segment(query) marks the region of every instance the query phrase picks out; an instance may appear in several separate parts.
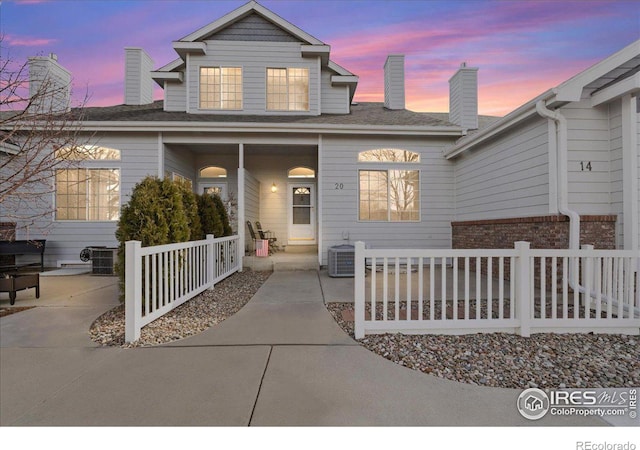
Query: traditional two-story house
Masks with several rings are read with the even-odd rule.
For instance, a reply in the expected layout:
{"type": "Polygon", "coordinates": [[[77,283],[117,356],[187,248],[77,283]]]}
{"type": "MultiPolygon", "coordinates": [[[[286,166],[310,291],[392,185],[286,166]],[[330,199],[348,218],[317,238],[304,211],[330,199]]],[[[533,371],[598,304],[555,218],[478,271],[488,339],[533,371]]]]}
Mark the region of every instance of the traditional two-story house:
{"type": "MultiPolygon", "coordinates": [[[[563,217],[584,216],[599,229],[613,229],[603,246],[638,249],[639,170],[637,98],[640,40],[501,119],[477,116],[477,69],[463,64],[450,80],[450,113],[417,113],[405,109],[404,56],[391,54],[384,65],[385,103],[352,103],[359,77],[330,60],[330,47],[252,0],[221,18],[172,43],[178,58],[155,70],[152,59],[140,48],[125,48],[125,100],[122,106],[87,108],[82,126],[98,145],[95,155],[78,163],[82,168],[57,175],[46,255],[48,265],[77,260],[81,249],[89,245],[116,245],[114,234],[121,204],[127,203],[132,187],[147,175],[187,180],[198,193],[215,192],[235,202],[237,230],[246,249],[250,244],[245,223],[260,220],[284,246],[305,246],[317,253],[319,265],[327,264],[327,248],[359,239],[378,247],[448,248],[453,245],[474,246],[473,240],[452,241],[452,229],[475,236],[480,225],[503,237],[503,226],[525,228],[522,234],[545,234],[540,223],[568,225],[563,217]],[[164,101],[153,101],[153,82],[164,88],[164,101]],[[81,177],[87,189],[68,188],[81,177]]],[[[483,245],[512,246],[490,238],[483,245]]],[[[568,237],[559,236],[554,244],[568,246],[568,237]]]]}

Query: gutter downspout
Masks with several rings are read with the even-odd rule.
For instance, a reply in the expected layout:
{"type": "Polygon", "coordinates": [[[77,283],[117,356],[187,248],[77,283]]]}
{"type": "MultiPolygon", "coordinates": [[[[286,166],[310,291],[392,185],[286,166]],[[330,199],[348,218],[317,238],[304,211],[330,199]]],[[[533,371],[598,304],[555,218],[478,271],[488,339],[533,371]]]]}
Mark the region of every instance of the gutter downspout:
{"type": "Polygon", "coordinates": [[[540,116],[553,120],[556,129],[557,137],[556,143],[557,147],[557,181],[558,209],[560,213],[569,217],[570,222],[569,245],[569,249],[576,250],[580,248],[580,215],[575,211],[570,209],[568,203],[568,142],[567,122],[566,118],[557,111],[547,109],[545,101],[541,100],[536,103],[536,110],[540,116]]]}
{"type": "MultiPolygon", "coordinates": [[[[540,116],[547,118],[552,120],[556,129],[557,137],[556,141],[557,184],[557,197],[558,209],[560,213],[569,217],[570,222],[569,249],[577,251],[580,247],[580,215],[575,211],[570,209],[568,205],[568,143],[567,120],[559,111],[547,109],[545,100],[539,100],[536,104],[536,110],[540,116]]],[[[571,258],[569,262],[569,284],[572,289],[583,294],[589,293],[592,299],[598,299],[596,292],[592,289],[587,290],[584,286],[580,285],[578,279],[578,265],[577,258],[571,258]]],[[[633,309],[633,318],[636,314],[640,314],[640,309],[631,305],[623,304],[623,309],[625,313],[630,314],[633,309]]],[[[602,301],[611,302],[612,306],[618,307],[618,299],[612,298],[600,292],[599,296],[602,301]]]]}

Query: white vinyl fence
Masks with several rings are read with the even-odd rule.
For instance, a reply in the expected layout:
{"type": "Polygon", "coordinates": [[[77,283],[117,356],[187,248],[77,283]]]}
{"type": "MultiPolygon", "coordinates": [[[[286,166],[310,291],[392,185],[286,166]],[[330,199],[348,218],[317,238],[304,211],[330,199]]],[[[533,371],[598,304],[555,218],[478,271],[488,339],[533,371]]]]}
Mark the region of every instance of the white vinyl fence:
{"type": "Polygon", "coordinates": [[[591,245],[579,250],[532,250],[528,242],[517,242],[514,249],[451,250],[411,249],[367,249],[362,241],[355,244],[355,336],[358,340],[368,334],[403,332],[417,334],[460,334],[484,332],[508,332],[528,336],[532,333],[551,332],[600,332],[640,334],[640,256],[638,252],[614,250],[594,250],[591,245]]]}
{"type": "Polygon", "coordinates": [[[239,270],[242,255],[239,251],[239,236],[216,238],[211,234],[204,240],[148,247],[141,247],[140,241],[128,241],[125,245],[125,339],[127,343],[139,339],[141,328],[207,289],[212,288],[218,282],[239,270]]]}

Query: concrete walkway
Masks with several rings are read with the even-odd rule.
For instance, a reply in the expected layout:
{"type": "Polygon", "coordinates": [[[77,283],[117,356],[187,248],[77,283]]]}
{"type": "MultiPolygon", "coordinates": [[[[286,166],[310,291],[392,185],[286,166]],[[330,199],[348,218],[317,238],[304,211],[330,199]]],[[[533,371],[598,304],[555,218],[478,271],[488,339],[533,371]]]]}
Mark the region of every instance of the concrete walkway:
{"type": "MultiPolygon", "coordinates": [[[[599,419],[572,417],[547,417],[535,423],[522,418],[515,408],[518,390],[478,387],[444,380],[399,366],[364,349],[342,332],[323,305],[327,279],[322,284],[316,271],[275,272],[245,307],[234,316],[201,334],[160,347],[129,349],[99,347],[89,339],[88,329],[94,318],[118,303],[115,279],[84,276],[47,278],[41,300],[28,299],[28,292],[20,292],[16,306],[36,304],[40,307],[0,318],[0,425],[67,426],[94,425],[130,426],[156,425],[175,426],[350,425],[441,425],[604,425],[599,419]],[[77,294],[73,296],[66,294],[71,287],[77,294]]],[[[0,307],[9,302],[0,296],[0,307]]]]}

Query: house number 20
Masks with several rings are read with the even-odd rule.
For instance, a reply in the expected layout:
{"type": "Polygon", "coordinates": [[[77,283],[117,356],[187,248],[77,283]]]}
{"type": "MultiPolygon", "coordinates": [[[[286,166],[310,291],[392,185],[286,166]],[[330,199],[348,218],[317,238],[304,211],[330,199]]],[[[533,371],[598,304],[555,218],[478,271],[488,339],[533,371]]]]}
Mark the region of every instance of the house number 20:
{"type": "Polygon", "coordinates": [[[333,189],[338,190],[342,190],[344,186],[343,183],[335,183],[335,188],[333,189]]]}

